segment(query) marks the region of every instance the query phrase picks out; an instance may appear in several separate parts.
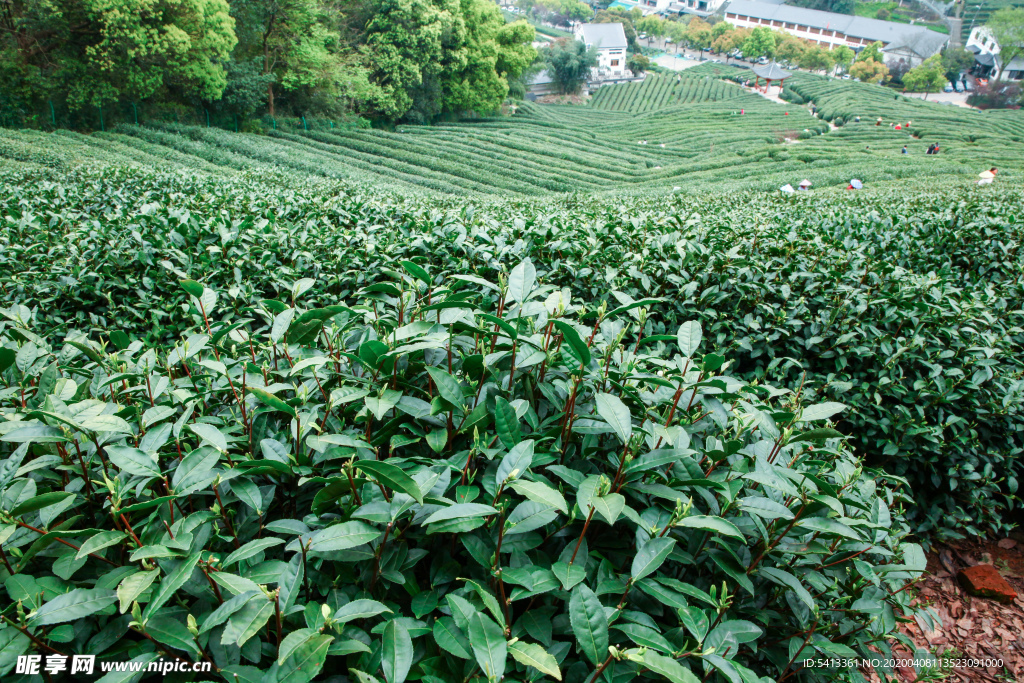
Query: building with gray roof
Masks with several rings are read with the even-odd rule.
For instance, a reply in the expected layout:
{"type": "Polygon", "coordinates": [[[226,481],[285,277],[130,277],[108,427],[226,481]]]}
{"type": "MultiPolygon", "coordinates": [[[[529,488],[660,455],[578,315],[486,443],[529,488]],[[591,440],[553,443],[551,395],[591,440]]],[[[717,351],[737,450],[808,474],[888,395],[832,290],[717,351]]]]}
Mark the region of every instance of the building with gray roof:
{"type": "Polygon", "coordinates": [[[578,25],[575,31],[575,36],[589,48],[594,46],[598,53],[598,65],[595,71],[594,78],[619,78],[625,75],[628,44],[622,23],[612,23],[582,24],[578,25]]]}
{"type": "Polygon", "coordinates": [[[725,20],[738,27],[751,28],[762,26],[783,31],[831,49],[839,45],[845,45],[858,51],[875,42],[882,42],[885,62],[891,65],[902,61],[913,67],[940,51],[949,40],[948,36],[925,27],[777,4],[752,0],[732,0],[724,9],[725,20]]]}

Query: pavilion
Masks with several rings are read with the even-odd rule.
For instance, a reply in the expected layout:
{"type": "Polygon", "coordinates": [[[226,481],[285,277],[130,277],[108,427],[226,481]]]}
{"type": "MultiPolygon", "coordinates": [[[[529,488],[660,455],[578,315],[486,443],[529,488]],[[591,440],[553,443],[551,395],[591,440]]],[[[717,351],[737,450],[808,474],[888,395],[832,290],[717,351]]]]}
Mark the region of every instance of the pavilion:
{"type": "Polygon", "coordinates": [[[767,94],[773,81],[777,81],[781,89],[784,84],[784,80],[792,75],[792,73],[781,68],[774,62],[767,65],[756,65],[751,68],[755,75],[755,88],[759,88],[759,81],[763,78],[766,82],[766,86],[764,92],[767,94]]]}

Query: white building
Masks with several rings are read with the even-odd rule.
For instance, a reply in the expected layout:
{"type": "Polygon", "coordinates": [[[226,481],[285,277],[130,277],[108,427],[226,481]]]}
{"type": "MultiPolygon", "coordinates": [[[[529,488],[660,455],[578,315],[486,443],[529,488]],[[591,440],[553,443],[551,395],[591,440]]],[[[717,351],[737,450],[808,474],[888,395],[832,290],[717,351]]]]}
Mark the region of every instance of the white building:
{"type": "Polygon", "coordinates": [[[984,26],[973,28],[965,45],[966,49],[974,53],[976,62],[972,71],[983,78],[991,76],[996,80],[1010,81],[1015,80],[1024,80],[1024,57],[1018,55],[1012,59],[1009,64],[1003,65],[999,56],[1000,52],[1000,47],[990,29],[984,26]]]}
{"type": "Polygon", "coordinates": [[[627,42],[622,23],[600,23],[598,24],[582,24],[577,26],[574,35],[588,47],[596,47],[598,54],[598,65],[596,69],[595,79],[620,78],[626,76],[627,42]]]}
{"type": "Polygon", "coordinates": [[[732,0],[724,9],[725,20],[737,27],[752,28],[763,26],[788,33],[831,49],[842,44],[857,51],[875,42],[881,42],[884,59],[890,66],[902,61],[913,67],[940,51],[949,40],[948,36],[924,27],[757,1],[751,0],[732,0]]]}

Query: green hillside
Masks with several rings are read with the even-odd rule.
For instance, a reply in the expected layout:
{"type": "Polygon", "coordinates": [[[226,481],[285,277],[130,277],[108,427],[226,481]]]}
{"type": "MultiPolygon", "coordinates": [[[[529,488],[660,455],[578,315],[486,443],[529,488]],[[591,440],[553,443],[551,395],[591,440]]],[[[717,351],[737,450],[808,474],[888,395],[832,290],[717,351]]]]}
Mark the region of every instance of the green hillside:
{"type": "Polygon", "coordinates": [[[394,130],[267,130],[266,135],[238,134],[217,129],[174,125],[144,126],[122,125],[112,132],[87,135],[0,131],[0,156],[60,167],[86,160],[98,164],[188,168],[215,173],[288,171],[313,176],[457,194],[538,196],[575,191],[626,193],[698,188],[713,182],[723,189],[744,188],[768,190],[809,177],[816,186],[844,186],[852,176],[870,182],[974,175],[995,164],[1012,180],[1024,165],[1024,113],[1013,111],[979,112],[901,97],[886,88],[799,74],[787,88],[805,102],[817,102],[822,118],[811,118],[807,104],[779,104],[743,90],[721,76],[740,77],[742,69],[712,65],[694,69],[677,78],[651,74],[643,83],[601,87],[587,107],[522,104],[513,117],[476,119],[436,126],[399,126],[394,130]],[[923,155],[932,141],[942,145],[939,157],[923,155]],[[914,123],[910,129],[894,131],[889,122],[914,123]],[[873,125],[880,115],[887,125],[873,125]],[[912,154],[898,154],[907,144],[912,154]]]}

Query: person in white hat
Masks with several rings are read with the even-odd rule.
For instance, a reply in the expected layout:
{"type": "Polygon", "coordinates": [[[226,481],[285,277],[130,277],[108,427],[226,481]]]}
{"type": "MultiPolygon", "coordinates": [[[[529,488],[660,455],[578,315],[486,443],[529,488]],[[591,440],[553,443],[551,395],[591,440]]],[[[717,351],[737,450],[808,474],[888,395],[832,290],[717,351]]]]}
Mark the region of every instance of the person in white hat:
{"type": "Polygon", "coordinates": [[[979,174],[980,180],[976,183],[979,185],[986,185],[992,183],[997,173],[997,169],[993,166],[992,168],[979,174]]]}
{"type": "Polygon", "coordinates": [[[808,179],[804,179],[798,186],[800,190],[807,190],[811,187],[812,183],[808,179]]]}

